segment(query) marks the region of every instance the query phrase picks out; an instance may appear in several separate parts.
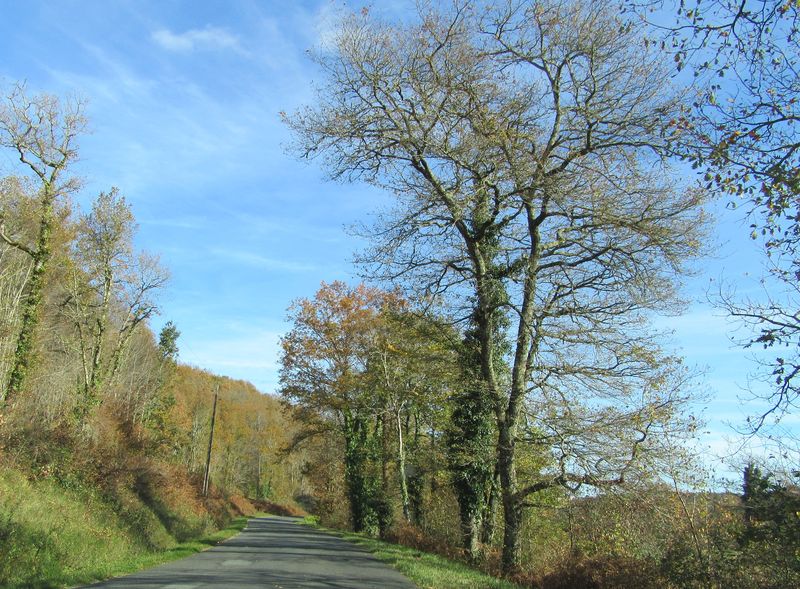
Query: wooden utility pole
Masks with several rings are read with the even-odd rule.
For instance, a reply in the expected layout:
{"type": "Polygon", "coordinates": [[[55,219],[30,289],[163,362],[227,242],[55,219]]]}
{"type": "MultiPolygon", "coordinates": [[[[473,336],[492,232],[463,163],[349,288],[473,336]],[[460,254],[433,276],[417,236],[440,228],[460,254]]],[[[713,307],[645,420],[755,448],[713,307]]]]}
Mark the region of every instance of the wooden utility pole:
{"type": "Polygon", "coordinates": [[[214,391],[214,398],[212,412],[210,433],[208,446],[204,479],[202,492],[203,496],[207,496],[208,492],[210,475],[210,466],[214,432],[216,411],[219,389],[219,384],[215,384],[214,391]]]}

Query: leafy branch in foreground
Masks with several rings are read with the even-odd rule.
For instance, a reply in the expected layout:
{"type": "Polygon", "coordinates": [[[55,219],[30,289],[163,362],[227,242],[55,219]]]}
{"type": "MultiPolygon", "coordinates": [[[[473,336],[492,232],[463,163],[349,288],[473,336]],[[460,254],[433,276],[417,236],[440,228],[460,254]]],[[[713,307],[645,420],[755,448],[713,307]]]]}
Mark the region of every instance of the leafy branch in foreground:
{"type": "Polygon", "coordinates": [[[770,381],[771,391],[764,400],[770,405],[749,420],[750,431],[757,433],[770,417],[777,421],[794,408],[800,389],[797,383],[800,318],[798,288],[800,281],[800,143],[797,125],[800,121],[800,4],[795,0],[719,0],[683,2],[676,6],[662,1],[632,0],[626,3],[649,24],[662,48],[672,51],[677,68],[693,71],[697,95],[693,103],[672,121],[671,149],[702,172],[706,187],[727,198],[735,206],[744,206],[749,214],[751,238],[761,241],[765,255],[766,288],[761,298],[744,299],[731,292],[720,292],[717,300],[722,308],[752,333],[738,341],[741,346],[778,350],[770,361],[760,362],[762,380],[770,381]],[[675,15],[672,23],[652,18],[653,10],[675,15]]]}

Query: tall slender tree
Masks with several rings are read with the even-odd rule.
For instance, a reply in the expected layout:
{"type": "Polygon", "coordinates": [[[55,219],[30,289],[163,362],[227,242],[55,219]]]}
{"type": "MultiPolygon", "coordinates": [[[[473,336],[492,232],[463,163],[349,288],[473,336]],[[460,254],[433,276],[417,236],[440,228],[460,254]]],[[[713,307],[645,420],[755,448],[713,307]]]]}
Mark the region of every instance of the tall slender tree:
{"type": "Polygon", "coordinates": [[[93,204],[91,211],[80,218],[74,254],[77,264],[73,270],[67,297],[62,307],[77,331],[83,378],[81,399],[76,406],[76,414],[81,419],[99,400],[99,388],[113,379],[119,371],[123,354],[136,327],[157,312],[155,296],[168,280],[168,274],[155,257],[134,252],[133,241],[136,225],[130,207],[116,188],[107,193],[101,193],[93,204]]]}
{"type": "Polygon", "coordinates": [[[414,430],[429,416],[442,412],[458,382],[456,344],[458,335],[452,326],[442,321],[416,313],[400,301],[395,305],[383,310],[376,326],[376,335],[371,352],[368,376],[378,396],[378,409],[386,416],[388,425],[383,435],[394,449],[384,462],[396,463],[403,516],[406,521],[412,521],[413,486],[408,472],[418,472],[421,466],[413,450],[419,450],[418,444],[413,444],[412,420],[414,430]]]}
{"type": "Polygon", "coordinates": [[[35,333],[39,318],[46,273],[50,259],[57,204],[78,187],[77,179],[68,175],[69,167],[77,158],[77,139],[87,126],[83,113],[83,104],[79,101],[62,101],[50,95],[28,95],[24,86],[18,85],[10,93],[0,108],[0,145],[13,151],[26,170],[31,173],[37,187],[39,206],[38,229],[35,236],[21,235],[17,228],[6,227],[6,212],[0,209],[0,237],[5,243],[29,256],[32,266],[21,311],[22,316],[12,365],[3,397],[3,405],[10,403],[22,390],[35,353],[35,333]]]}

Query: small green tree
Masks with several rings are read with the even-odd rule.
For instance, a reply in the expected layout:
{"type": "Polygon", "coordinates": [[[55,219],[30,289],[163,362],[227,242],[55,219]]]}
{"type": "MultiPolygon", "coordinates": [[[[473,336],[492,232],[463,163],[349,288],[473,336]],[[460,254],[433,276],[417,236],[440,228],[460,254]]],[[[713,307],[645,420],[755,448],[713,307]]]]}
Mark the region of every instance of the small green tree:
{"type": "Polygon", "coordinates": [[[168,321],[162,328],[159,334],[158,345],[159,350],[163,359],[175,362],[177,359],[179,350],[177,341],[181,334],[175,324],[171,321],[168,321]]]}
{"type": "MultiPolygon", "coordinates": [[[[764,541],[777,539],[790,554],[800,549],[800,489],[795,485],[788,485],[774,481],[771,474],[762,472],[757,466],[750,464],[744,469],[744,476],[742,500],[744,511],[745,531],[742,537],[743,542],[764,541]]],[[[794,560],[797,569],[800,573],[800,561],[794,560]]],[[[800,478],[800,473],[796,473],[795,477],[800,478]]]]}
{"type": "MultiPolygon", "coordinates": [[[[772,586],[779,587],[795,586],[800,580],[800,500],[800,488],[795,484],[776,482],[771,474],[765,473],[757,466],[751,463],[744,470],[742,501],[744,512],[744,525],[738,537],[741,556],[742,566],[763,571],[763,578],[771,580],[772,586]]],[[[794,473],[795,480],[800,483],[800,473],[794,473]]]]}

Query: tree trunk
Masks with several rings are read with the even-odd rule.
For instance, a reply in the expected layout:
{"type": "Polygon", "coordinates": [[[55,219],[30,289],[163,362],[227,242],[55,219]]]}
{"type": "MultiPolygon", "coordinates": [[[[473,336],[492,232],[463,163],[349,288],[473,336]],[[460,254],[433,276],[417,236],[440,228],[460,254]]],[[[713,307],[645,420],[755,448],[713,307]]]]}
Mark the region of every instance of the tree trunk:
{"type": "Polygon", "coordinates": [[[530,203],[525,204],[527,223],[531,241],[523,289],[523,298],[517,331],[509,394],[506,407],[498,407],[498,462],[504,513],[504,543],[502,557],[502,572],[507,575],[518,572],[520,564],[519,534],[521,530],[522,512],[522,498],[518,494],[516,474],[515,448],[520,411],[527,388],[539,342],[535,317],[535,296],[537,285],[537,273],[541,250],[539,225],[545,217],[547,198],[545,198],[538,216],[530,203]]]}
{"type": "Polygon", "coordinates": [[[8,387],[3,403],[4,406],[9,404],[22,390],[34,357],[34,337],[39,318],[39,314],[44,288],[44,278],[47,265],[51,256],[51,240],[53,216],[53,208],[52,199],[44,199],[36,250],[32,252],[33,264],[26,298],[23,304],[23,314],[15,351],[13,365],[10,373],[8,387]]]}
{"type": "Polygon", "coordinates": [[[257,455],[256,467],[254,491],[256,499],[261,499],[262,497],[261,485],[262,469],[262,460],[260,450],[257,455]]]}
{"type": "MultiPolygon", "coordinates": [[[[409,476],[407,474],[407,482],[409,495],[411,516],[414,524],[421,525],[423,518],[423,504],[424,478],[424,472],[417,464],[409,476]]],[[[420,425],[418,417],[415,413],[414,422],[413,449],[419,449],[421,436],[420,425]]],[[[411,431],[410,422],[410,417],[407,415],[406,432],[411,431]]]]}
{"type": "Polygon", "coordinates": [[[94,336],[89,384],[85,393],[85,401],[87,405],[87,409],[96,404],[97,392],[102,379],[101,368],[101,357],[105,339],[113,281],[113,275],[110,268],[106,267],[104,274],[103,292],[100,311],[96,321],[96,330],[94,336]]]}
{"type": "Polygon", "coordinates": [[[492,410],[482,386],[476,386],[475,382],[481,383],[479,378],[468,384],[471,390],[466,391],[455,399],[455,407],[452,413],[450,429],[447,436],[448,460],[458,503],[463,547],[470,561],[477,562],[482,559],[480,539],[486,505],[487,488],[491,486],[492,479],[495,468],[495,440],[492,434],[492,410]]]}
{"type": "Polygon", "coordinates": [[[467,518],[462,517],[462,534],[464,545],[468,560],[474,564],[480,562],[482,555],[480,540],[481,518],[481,514],[479,510],[478,512],[470,514],[467,518]]]}
{"type": "Polygon", "coordinates": [[[486,491],[487,496],[484,505],[484,510],[482,516],[482,523],[480,535],[480,542],[484,545],[490,545],[493,539],[496,525],[500,486],[499,475],[499,467],[497,463],[495,465],[495,471],[489,486],[486,491]]]}
{"type": "Polygon", "coordinates": [[[206,461],[205,471],[202,492],[203,496],[207,496],[210,482],[210,473],[211,457],[215,426],[216,410],[219,390],[219,386],[216,384],[213,403],[209,438],[206,461]]]}
{"type": "Polygon", "coordinates": [[[497,461],[500,455],[495,449],[488,451],[496,441],[487,439],[491,429],[485,426],[494,412],[495,421],[499,423],[501,412],[501,399],[495,367],[496,358],[499,353],[498,346],[497,320],[500,307],[506,298],[504,287],[497,277],[490,274],[489,270],[492,254],[491,244],[471,240],[464,236],[470,251],[476,275],[477,306],[474,317],[478,347],[473,362],[480,375],[481,386],[468,396],[472,414],[467,421],[469,425],[464,434],[474,445],[472,472],[471,491],[473,504],[469,513],[462,513],[462,526],[470,559],[476,561],[481,557],[481,540],[491,526],[484,518],[488,513],[488,501],[491,497],[491,491],[498,468],[497,461]],[[486,453],[483,460],[479,462],[478,449],[486,453]]]}
{"type": "Polygon", "coordinates": [[[502,499],[504,519],[504,529],[503,546],[501,562],[502,572],[507,575],[517,573],[520,568],[520,554],[519,537],[521,529],[521,509],[516,494],[517,486],[514,455],[514,441],[507,423],[501,423],[499,439],[499,458],[498,463],[502,492],[502,499]]]}
{"type": "Polygon", "coordinates": [[[398,465],[403,515],[406,522],[411,522],[410,502],[406,470],[405,450],[403,438],[403,431],[400,408],[396,413],[396,420],[398,436],[398,465]]]}
{"type": "Polygon", "coordinates": [[[370,503],[372,493],[369,485],[367,446],[368,439],[367,424],[364,418],[356,416],[345,417],[344,431],[345,443],[345,474],[348,498],[350,506],[352,526],[355,532],[372,532],[374,527],[374,519],[370,503]]]}

